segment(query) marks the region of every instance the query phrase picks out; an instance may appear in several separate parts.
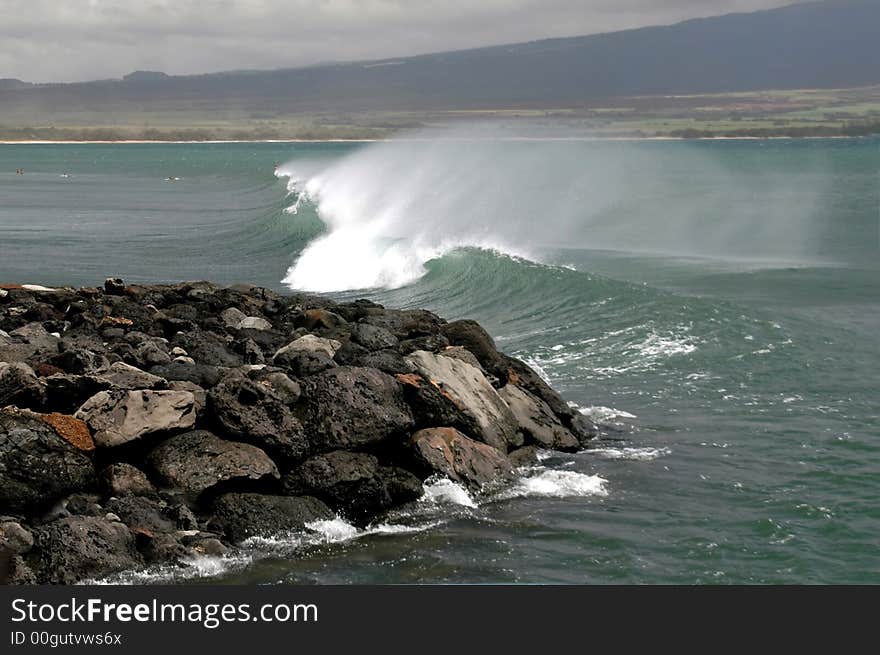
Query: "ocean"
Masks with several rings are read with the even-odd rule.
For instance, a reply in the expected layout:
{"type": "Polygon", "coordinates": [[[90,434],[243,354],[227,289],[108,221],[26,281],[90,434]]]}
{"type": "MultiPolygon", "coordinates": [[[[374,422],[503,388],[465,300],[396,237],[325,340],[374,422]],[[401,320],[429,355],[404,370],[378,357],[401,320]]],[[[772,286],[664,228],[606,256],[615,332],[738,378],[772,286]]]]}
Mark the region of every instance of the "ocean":
{"type": "Polygon", "coordinates": [[[474,318],[487,327],[501,349],[530,363],[603,431],[592,447],[578,454],[550,454],[507,489],[486,498],[473,498],[456,485],[436,481],[419,504],[362,531],[340,519],[311,526],[307,533],[255,540],[236,558],[206,558],[183,568],[148,570],[116,579],[123,582],[250,583],[546,583],[731,584],[880,583],[880,139],[664,141],[503,141],[482,139],[478,129],[378,143],[93,144],[0,144],[0,282],[96,286],[112,275],[132,283],[206,279],[222,283],[251,282],[278,290],[305,289],[349,299],[363,296],[390,306],[431,308],[446,318],[474,318]]]}

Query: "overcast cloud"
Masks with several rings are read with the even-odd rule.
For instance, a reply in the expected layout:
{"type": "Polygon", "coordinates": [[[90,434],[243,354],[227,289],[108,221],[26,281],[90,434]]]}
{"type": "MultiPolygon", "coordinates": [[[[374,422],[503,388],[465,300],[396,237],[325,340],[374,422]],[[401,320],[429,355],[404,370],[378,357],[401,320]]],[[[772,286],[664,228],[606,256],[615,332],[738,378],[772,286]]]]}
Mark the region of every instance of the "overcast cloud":
{"type": "Polygon", "coordinates": [[[68,81],[116,77],[138,69],[160,70],[173,74],[209,72],[234,69],[295,67],[323,61],[389,57],[561,36],[570,36],[674,22],[688,18],[740,11],[751,11],[792,4],[791,0],[223,0],[0,0],[0,78],[13,77],[35,82],[68,81]]]}

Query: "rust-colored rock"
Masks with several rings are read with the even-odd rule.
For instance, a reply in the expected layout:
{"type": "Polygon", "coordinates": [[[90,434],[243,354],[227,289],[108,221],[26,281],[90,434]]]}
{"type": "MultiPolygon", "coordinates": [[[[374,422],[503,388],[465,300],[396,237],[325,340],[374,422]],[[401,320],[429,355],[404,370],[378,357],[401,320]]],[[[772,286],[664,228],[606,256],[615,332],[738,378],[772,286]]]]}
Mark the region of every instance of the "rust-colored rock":
{"type": "Polygon", "coordinates": [[[52,375],[59,374],[64,374],[64,370],[58,367],[51,364],[45,363],[40,363],[34,366],[34,371],[38,377],[48,377],[52,375]]]}
{"type": "Polygon", "coordinates": [[[400,383],[417,389],[420,388],[423,379],[420,375],[412,373],[414,374],[396,374],[395,377],[400,383]]]}
{"type": "Polygon", "coordinates": [[[41,420],[48,424],[54,429],[57,434],[79,450],[86,452],[90,452],[94,450],[95,446],[86,423],[72,416],[65,415],[58,413],[53,413],[40,416],[41,420]]]}

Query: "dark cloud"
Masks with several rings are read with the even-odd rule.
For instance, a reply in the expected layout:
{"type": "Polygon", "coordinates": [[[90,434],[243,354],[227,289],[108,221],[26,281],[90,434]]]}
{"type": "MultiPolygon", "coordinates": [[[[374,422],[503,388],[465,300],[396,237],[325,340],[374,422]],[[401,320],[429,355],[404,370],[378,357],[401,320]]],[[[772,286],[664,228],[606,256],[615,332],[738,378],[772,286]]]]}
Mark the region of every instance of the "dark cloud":
{"type": "Polygon", "coordinates": [[[794,0],[479,0],[237,0],[65,0],[0,0],[0,77],[14,77],[34,81],[67,81],[120,76],[135,69],[155,69],[177,74],[248,68],[273,68],[305,65],[322,61],[377,58],[545,38],[602,32],[738,11],[751,11],[791,4],[794,0]]]}

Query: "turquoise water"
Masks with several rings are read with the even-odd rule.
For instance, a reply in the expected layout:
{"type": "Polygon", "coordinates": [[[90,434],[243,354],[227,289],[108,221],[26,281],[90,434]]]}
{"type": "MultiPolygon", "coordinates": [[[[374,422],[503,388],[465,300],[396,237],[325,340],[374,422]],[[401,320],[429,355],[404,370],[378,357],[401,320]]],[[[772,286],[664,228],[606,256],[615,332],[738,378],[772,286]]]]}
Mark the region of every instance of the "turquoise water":
{"type": "Polygon", "coordinates": [[[486,326],[504,350],[535,364],[561,393],[603,425],[603,436],[590,451],[550,457],[511,490],[470,506],[438,497],[365,534],[337,522],[304,539],[282,538],[253,545],[252,561],[203,562],[194,581],[265,582],[880,583],[880,435],[878,401],[880,358],[880,139],[853,140],[676,142],[480,142],[369,144],[0,145],[0,281],[96,286],[111,275],[142,282],[199,279],[315,289],[344,297],[370,297],[391,306],[427,306],[450,318],[473,317],[486,326]]]}

